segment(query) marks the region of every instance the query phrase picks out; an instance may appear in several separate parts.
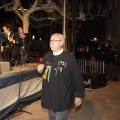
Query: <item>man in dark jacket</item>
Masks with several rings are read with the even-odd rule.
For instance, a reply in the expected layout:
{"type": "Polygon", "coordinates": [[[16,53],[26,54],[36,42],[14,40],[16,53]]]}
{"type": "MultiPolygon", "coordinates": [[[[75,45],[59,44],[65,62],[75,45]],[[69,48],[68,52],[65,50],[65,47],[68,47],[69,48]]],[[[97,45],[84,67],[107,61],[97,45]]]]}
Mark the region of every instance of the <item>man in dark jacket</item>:
{"type": "Polygon", "coordinates": [[[24,27],[20,26],[18,28],[18,34],[19,38],[21,41],[21,45],[23,48],[25,53],[28,53],[29,51],[29,34],[28,33],[24,33],[23,28],[24,27]]]}
{"type": "Polygon", "coordinates": [[[20,44],[20,40],[17,36],[16,33],[14,33],[10,24],[5,23],[5,25],[4,23],[2,27],[4,32],[5,33],[3,33],[8,40],[8,41],[3,43],[3,48],[4,46],[3,51],[3,57],[5,61],[10,61],[8,62],[12,61],[17,58],[17,57],[19,53],[20,44]]]}
{"type": "Polygon", "coordinates": [[[67,120],[67,114],[68,110],[72,104],[75,104],[75,107],[77,107],[81,105],[82,99],[81,101],[82,94],[84,91],[84,89],[83,80],[79,70],[79,67],[76,60],[74,56],[67,52],[63,50],[63,46],[65,39],[65,38],[62,34],[56,33],[52,35],[50,39],[50,47],[52,51],[47,53],[44,57],[42,62],[38,67],[38,72],[42,74],[43,83],[42,88],[42,94],[41,101],[42,107],[48,109],[49,115],[49,119],[52,120],[67,120]]]}
{"type": "Polygon", "coordinates": [[[27,61],[28,56],[29,52],[29,39],[30,41],[29,34],[28,33],[24,33],[23,28],[24,27],[20,26],[18,28],[18,36],[21,42],[20,51],[21,55],[21,59],[22,63],[26,63],[27,61]]]}

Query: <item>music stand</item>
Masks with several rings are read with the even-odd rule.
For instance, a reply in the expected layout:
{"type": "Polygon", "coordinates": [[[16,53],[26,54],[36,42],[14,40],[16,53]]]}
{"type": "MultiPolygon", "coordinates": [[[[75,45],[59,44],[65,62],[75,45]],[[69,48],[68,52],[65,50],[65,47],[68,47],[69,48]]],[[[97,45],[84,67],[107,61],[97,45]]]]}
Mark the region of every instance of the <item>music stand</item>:
{"type": "Polygon", "coordinates": [[[0,33],[0,61],[2,62],[3,61],[2,58],[2,51],[1,50],[2,42],[7,42],[8,40],[5,35],[1,32],[0,33]]]}

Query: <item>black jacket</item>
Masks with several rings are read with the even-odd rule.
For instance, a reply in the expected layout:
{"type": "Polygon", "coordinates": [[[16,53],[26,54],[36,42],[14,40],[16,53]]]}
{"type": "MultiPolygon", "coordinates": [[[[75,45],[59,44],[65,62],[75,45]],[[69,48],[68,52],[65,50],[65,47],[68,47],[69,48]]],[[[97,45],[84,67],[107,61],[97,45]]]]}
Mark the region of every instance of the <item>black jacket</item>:
{"type": "Polygon", "coordinates": [[[45,66],[52,66],[51,69],[51,71],[49,75],[47,73],[47,77],[44,81],[43,79],[42,91],[42,95],[41,100],[42,107],[49,109],[53,109],[51,110],[60,112],[61,111],[68,110],[70,107],[74,102],[74,100],[75,96],[81,98],[84,91],[83,81],[82,77],[80,73],[79,67],[76,60],[74,56],[65,51],[62,51],[64,52],[57,56],[53,56],[53,53],[51,52],[47,53],[44,57],[43,60],[43,64],[45,64],[45,66]]]}

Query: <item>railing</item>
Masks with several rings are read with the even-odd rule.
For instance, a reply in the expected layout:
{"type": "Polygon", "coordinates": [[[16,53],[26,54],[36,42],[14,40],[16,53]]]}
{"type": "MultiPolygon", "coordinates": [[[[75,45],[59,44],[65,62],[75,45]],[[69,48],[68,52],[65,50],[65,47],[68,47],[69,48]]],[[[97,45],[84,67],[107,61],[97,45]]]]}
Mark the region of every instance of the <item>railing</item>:
{"type": "Polygon", "coordinates": [[[79,63],[81,73],[104,73],[104,61],[98,60],[89,60],[83,59],[79,59],[78,61],[78,65],[79,63]]]}

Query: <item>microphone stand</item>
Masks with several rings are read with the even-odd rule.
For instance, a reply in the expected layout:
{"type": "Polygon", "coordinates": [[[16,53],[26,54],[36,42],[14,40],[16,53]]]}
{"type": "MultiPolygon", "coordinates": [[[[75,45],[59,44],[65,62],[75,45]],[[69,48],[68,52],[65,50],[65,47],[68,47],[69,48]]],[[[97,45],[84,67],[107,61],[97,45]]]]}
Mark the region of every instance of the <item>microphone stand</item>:
{"type": "MultiPolygon", "coordinates": [[[[21,100],[21,85],[22,81],[21,83],[22,79],[22,62],[23,56],[25,52],[24,48],[22,48],[22,44],[23,44],[24,47],[24,38],[23,41],[21,45],[20,48],[20,74],[18,84],[19,82],[19,88],[18,89],[19,93],[17,94],[19,94],[18,99],[18,103],[16,107],[15,106],[14,111],[13,116],[17,116],[15,115],[14,114],[19,112],[23,112],[31,114],[33,113],[29,112],[28,112],[22,109],[24,105],[23,103],[22,105],[20,98],[21,100]]],[[[25,103],[25,105],[26,105],[26,104],[25,103]]]]}
{"type": "Polygon", "coordinates": [[[19,93],[17,94],[19,94],[18,99],[18,103],[8,115],[7,116],[6,115],[4,119],[6,120],[7,117],[7,120],[11,120],[9,119],[16,117],[14,116],[19,116],[19,114],[15,115],[15,114],[19,112],[23,112],[31,114],[33,113],[23,110],[23,107],[26,106],[26,102],[25,104],[21,103],[21,99],[20,101],[21,95],[21,87],[22,73],[22,63],[20,66],[20,70],[19,83],[19,88],[18,89],[19,93]]]}
{"type": "Polygon", "coordinates": [[[22,41],[23,47],[23,51],[22,56],[23,60],[23,64],[26,64],[27,58],[27,54],[25,48],[26,50],[25,41],[25,37],[26,37],[24,33],[23,34],[22,41]]]}
{"type": "Polygon", "coordinates": [[[19,94],[18,103],[17,112],[23,112],[31,114],[33,113],[29,112],[22,110],[22,107],[20,107],[21,100],[20,102],[21,94],[21,85],[22,81],[21,83],[22,77],[22,60],[24,56],[25,52],[24,41],[24,36],[23,38],[23,42],[22,40],[23,49],[21,45],[20,50],[20,56],[21,54],[20,59],[20,70],[19,83],[19,94]]]}
{"type": "Polygon", "coordinates": [[[16,64],[18,64],[18,60],[20,62],[20,65],[22,65],[24,61],[24,58],[26,58],[24,56],[25,55],[25,44],[24,44],[24,37],[20,36],[21,39],[21,45],[20,45],[19,56],[18,58],[16,64]],[[19,59],[19,58],[21,58],[19,59]],[[20,61],[19,60],[20,60],[20,61]]]}
{"type": "MultiPolygon", "coordinates": [[[[31,112],[28,112],[22,109],[22,107],[20,106],[20,103],[21,103],[20,98],[21,98],[22,63],[21,63],[21,65],[20,65],[20,76],[19,76],[19,97],[18,97],[18,107],[17,107],[17,112],[25,112],[25,113],[33,114],[31,112]]],[[[22,62],[22,61],[21,61],[22,62]]]]}

